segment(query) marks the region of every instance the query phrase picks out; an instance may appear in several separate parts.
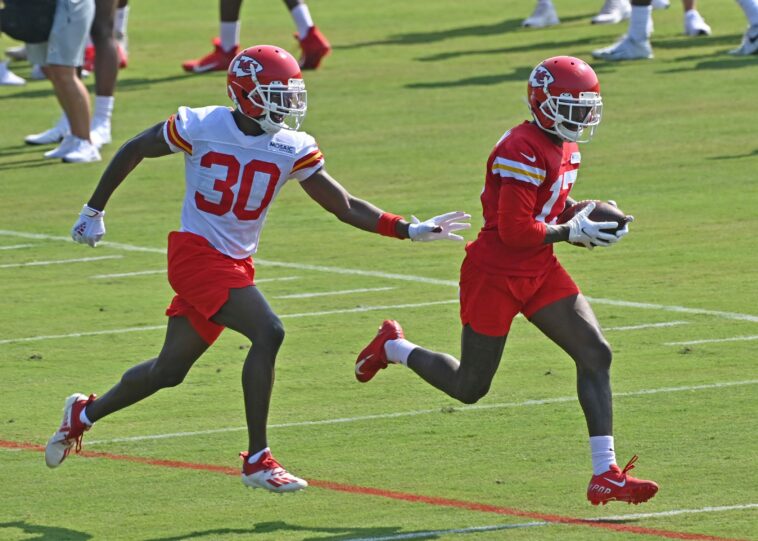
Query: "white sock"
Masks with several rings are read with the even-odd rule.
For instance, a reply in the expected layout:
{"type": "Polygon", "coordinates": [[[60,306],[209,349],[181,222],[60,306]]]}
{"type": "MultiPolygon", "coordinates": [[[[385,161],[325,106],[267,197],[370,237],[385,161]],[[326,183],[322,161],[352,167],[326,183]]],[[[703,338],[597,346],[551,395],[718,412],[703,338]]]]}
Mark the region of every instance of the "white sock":
{"type": "Polygon", "coordinates": [[[82,409],[82,410],[79,417],[80,422],[81,422],[87,426],[92,426],[93,423],[90,421],[86,414],[86,407],[82,409]]]}
{"type": "Polygon", "coordinates": [[[737,0],[740,6],[744,12],[751,26],[758,24],[758,1],[754,0],[737,0]]]}
{"type": "Polygon", "coordinates": [[[307,35],[310,28],[314,26],[314,24],[307,5],[303,3],[301,3],[291,10],[291,14],[296,25],[300,39],[304,39],[307,35]]]}
{"type": "Polygon", "coordinates": [[[115,98],[112,96],[95,96],[95,105],[92,124],[94,125],[99,124],[110,124],[110,120],[112,115],[115,98]]]}
{"type": "Polygon", "coordinates": [[[126,36],[127,32],[128,17],[129,11],[129,5],[117,9],[114,20],[114,31],[117,36],[126,36]]]}
{"type": "Polygon", "coordinates": [[[614,440],[613,436],[596,436],[589,438],[594,475],[599,475],[609,470],[611,465],[616,464],[614,445],[614,440]]]}
{"type": "Polygon", "coordinates": [[[630,17],[628,35],[634,40],[640,42],[648,41],[650,36],[652,33],[652,5],[642,6],[633,5],[630,17]]]}
{"type": "Polygon", "coordinates": [[[269,449],[271,448],[267,447],[260,451],[248,457],[248,463],[253,464],[257,462],[265,452],[271,450],[269,449]]]}
{"type": "Polygon", "coordinates": [[[70,124],[66,115],[65,112],[62,111],[59,119],[56,124],[56,127],[58,127],[65,133],[70,133],[70,124]]]}
{"type": "Polygon", "coordinates": [[[398,339],[394,340],[389,340],[385,342],[384,349],[388,359],[390,362],[399,363],[407,366],[407,361],[410,354],[418,346],[404,339],[398,339]]]}
{"type": "Polygon", "coordinates": [[[240,34],[241,26],[240,21],[236,21],[232,22],[220,22],[220,36],[221,47],[225,52],[230,50],[239,45],[240,41],[240,34]]]}

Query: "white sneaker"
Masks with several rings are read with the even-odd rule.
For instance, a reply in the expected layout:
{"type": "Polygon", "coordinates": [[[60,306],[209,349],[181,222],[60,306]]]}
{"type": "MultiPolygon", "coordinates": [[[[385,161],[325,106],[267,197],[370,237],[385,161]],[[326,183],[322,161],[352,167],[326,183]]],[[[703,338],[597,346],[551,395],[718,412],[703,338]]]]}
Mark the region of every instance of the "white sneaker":
{"type": "Polygon", "coordinates": [[[522,27],[540,28],[552,26],[559,24],[560,22],[552,2],[546,2],[542,0],[539,0],[532,14],[522,22],[522,27]]]}
{"type": "Polygon", "coordinates": [[[598,14],[590,20],[592,24],[616,24],[629,18],[631,14],[631,5],[628,0],[606,0],[598,14]]]}
{"type": "Polygon", "coordinates": [[[6,62],[0,62],[0,85],[15,86],[20,86],[25,85],[26,81],[8,69],[6,62]]]}
{"type": "Polygon", "coordinates": [[[740,47],[729,51],[729,54],[736,55],[751,55],[758,54],[758,24],[755,24],[748,27],[743,37],[740,47]]]}
{"type": "Polygon", "coordinates": [[[82,435],[91,427],[81,422],[80,417],[82,410],[95,399],[95,395],[88,396],[76,393],[67,397],[64,405],[63,418],[59,428],[48,441],[45,450],[45,460],[48,467],[53,468],[58,467],[65,459],[73,448],[77,453],[81,450],[82,435]]]}
{"type": "Polygon", "coordinates": [[[74,148],[76,138],[71,134],[67,134],[63,139],[59,146],[55,148],[44,153],[44,157],[48,159],[60,159],[74,148]]]}
{"type": "Polygon", "coordinates": [[[27,59],[26,45],[21,45],[19,46],[10,47],[5,50],[5,55],[14,60],[22,61],[27,59]]]}
{"type": "Polygon", "coordinates": [[[252,488],[263,488],[270,491],[279,493],[296,491],[308,486],[307,481],[299,478],[291,474],[287,471],[276,461],[267,449],[255,464],[250,464],[248,461],[249,452],[239,453],[243,460],[243,468],[241,476],[242,483],[252,488]]]}
{"type": "Polygon", "coordinates": [[[110,122],[93,124],[91,128],[90,135],[90,139],[92,143],[98,150],[102,148],[102,146],[109,144],[112,142],[110,122]]]}
{"type": "Polygon", "coordinates": [[[667,9],[670,7],[670,1],[668,0],[652,0],[652,9],[656,10],[667,9]]]}
{"type": "Polygon", "coordinates": [[[591,53],[594,58],[615,61],[643,59],[653,58],[652,48],[649,39],[642,42],[637,41],[625,34],[619,41],[609,47],[598,49],[591,53]]]}
{"type": "Polygon", "coordinates": [[[73,137],[75,144],[66,154],[61,157],[63,162],[68,163],[86,163],[98,161],[102,160],[100,153],[93,143],[88,140],[81,139],[77,137],[73,137]]]}
{"type": "Polygon", "coordinates": [[[34,64],[31,71],[30,75],[30,79],[35,80],[43,80],[47,78],[40,65],[38,64],[34,64]]]}
{"type": "Polygon", "coordinates": [[[694,9],[687,11],[684,15],[684,33],[689,36],[709,36],[711,33],[711,28],[705,21],[698,11],[694,9]]]}

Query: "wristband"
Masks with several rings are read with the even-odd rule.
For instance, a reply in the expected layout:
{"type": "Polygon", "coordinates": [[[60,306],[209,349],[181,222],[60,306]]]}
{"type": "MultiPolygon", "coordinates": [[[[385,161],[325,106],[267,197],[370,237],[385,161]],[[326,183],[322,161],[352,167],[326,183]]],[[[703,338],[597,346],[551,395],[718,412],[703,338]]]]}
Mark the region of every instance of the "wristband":
{"type": "Polygon", "coordinates": [[[402,238],[396,231],[396,223],[404,219],[402,216],[397,215],[385,212],[380,217],[377,223],[376,232],[380,235],[397,238],[402,238]]]}

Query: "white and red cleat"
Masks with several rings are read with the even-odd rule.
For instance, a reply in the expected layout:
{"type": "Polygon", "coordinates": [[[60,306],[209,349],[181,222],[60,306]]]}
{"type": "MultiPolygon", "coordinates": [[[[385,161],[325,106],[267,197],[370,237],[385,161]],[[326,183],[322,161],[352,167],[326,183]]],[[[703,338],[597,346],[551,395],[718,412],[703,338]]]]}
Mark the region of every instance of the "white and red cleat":
{"type": "Polygon", "coordinates": [[[296,34],[295,36],[299,43],[301,48],[301,55],[299,62],[301,69],[308,70],[314,70],[318,68],[321,62],[331,51],[331,47],[329,42],[315,25],[309,29],[305,38],[301,39],[296,34]]]}
{"type": "Polygon", "coordinates": [[[650,500],[659,491],[659,486],[653,481],[638,479],[630,476],[626,473],[634,467],[634,463],[639,458],[635,454],[622,471],[615,464],[605,473],[598,475],[594,475],[590,481],[587,492],[587,498],[593,505],[604,504],[610,501],[622,501],[636,505],[650,500]]]}
{"type": "Polygon", "coordinates": [[[387,358],[384,346],[387,341],[404,338],[403,329],[397,321],[393,320],[384,320],[373,340],[362,350],[357,359],[355,365],[355,377],[360,382],[367,382],[373,378],[379,370],[387,367],[389,362],[387,358]]]}
{"type": "Polygon", "coordinates": [[[222,50],[220,38],[216,37],[213,41],[214,49],[213,51],[200,59],[190,60],[183,62],[182,66],[185,71],[193,73],[201,73],[213,71],[226,71],[229,65],[236,55],[239,49],[237,44],[228,51],[222,50]]]}
{"type": "Polygon", "coordinates": [[[256,463],[252,464],[248,463],[249,452],[242,452],[240,455],[244,461],[241,478],[242,482],[247,486],[253,488],[262,488],[276,493],[291,492],[299,490],[308,486],[307,481],[299,478],[286,471],[273,457],[270,451],[266,450],[256,463]]]}
{"type": "Polygon", "coordinates": [[[82,435],[91,427],[80,421],[80,415],[83,409],[95,399],[96,395],[92,394],[88,397],[77,392],[67,398],[64,406],[62,423],[59,428],[48,441],[45,450],[45,460],[48,467],[55,468],[63,462],[73,447],[77,453],[81,450],[82,435]]]}

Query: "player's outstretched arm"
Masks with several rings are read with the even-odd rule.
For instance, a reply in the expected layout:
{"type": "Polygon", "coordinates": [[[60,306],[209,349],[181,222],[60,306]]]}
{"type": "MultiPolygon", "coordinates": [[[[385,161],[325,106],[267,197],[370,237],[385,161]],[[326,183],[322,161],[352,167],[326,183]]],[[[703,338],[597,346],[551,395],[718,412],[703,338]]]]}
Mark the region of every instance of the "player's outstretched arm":
{"type": "Polygon", "coordinates": [[[104,209],[110,197],[121,183],[136,166],[146,157],[158,157],[167,155],[172,153],[163,136],[163,121],[139,134],[125,143],[116,153],[106,168],[92,196],[84,206],[77,221],[70,232],[74,241],[95,247],[105,234],[104,217],[104,209]]]}
{"type": "Polygon", "coordinates": [[[354,197],[322,168],[300,184],[309,196],[342,221],[360,229],[402,239],[409,238],[416,241],[451,240],[464,240],[453,232],[470,228],[470,224],[464,222],[471,217],[464,212],[451,212],[421,222],[414,216],[411,222],[405,221],[402,217],[384,212],[370,203],[354,197]]]}

